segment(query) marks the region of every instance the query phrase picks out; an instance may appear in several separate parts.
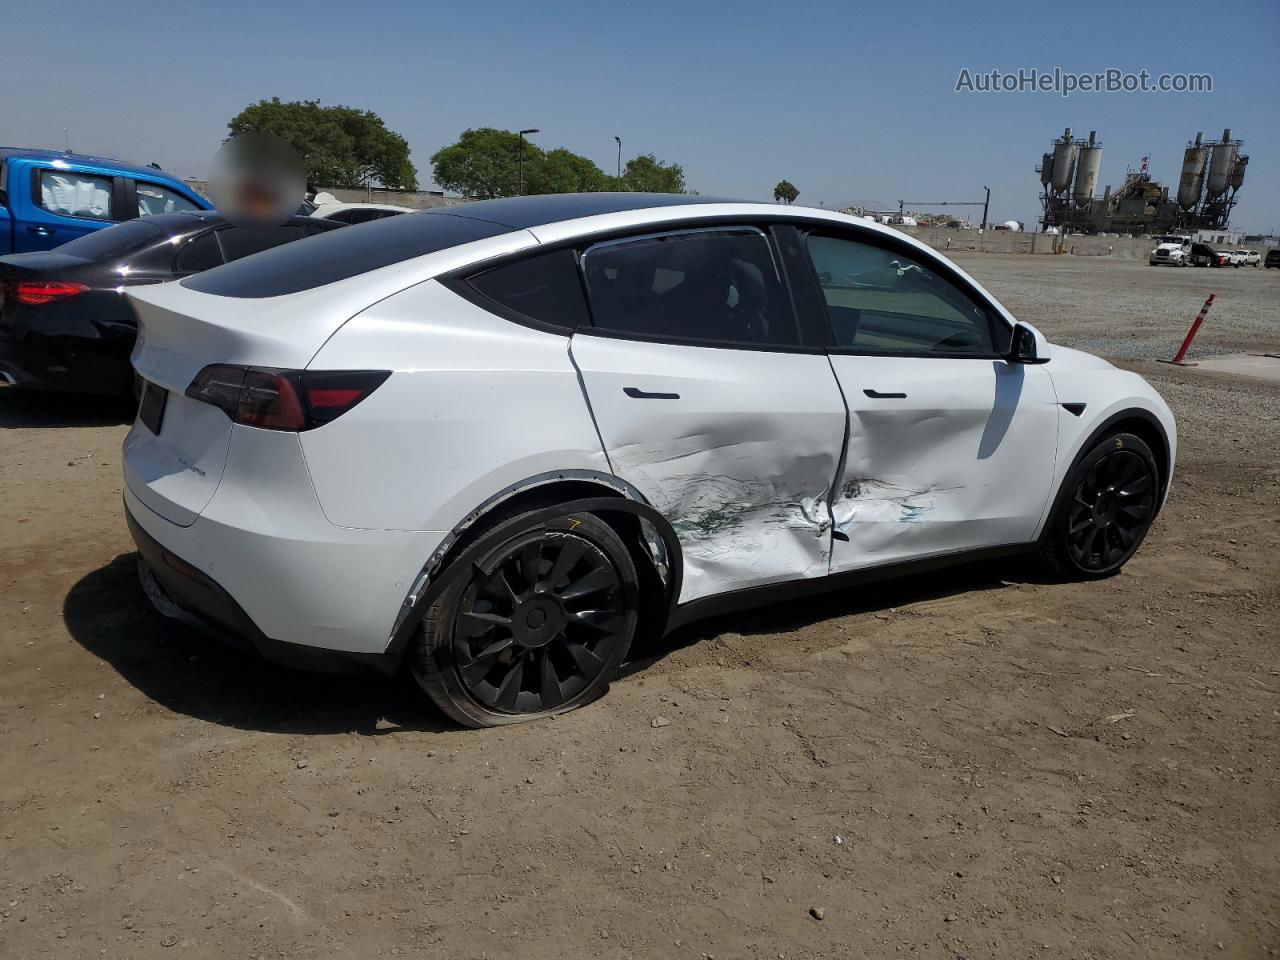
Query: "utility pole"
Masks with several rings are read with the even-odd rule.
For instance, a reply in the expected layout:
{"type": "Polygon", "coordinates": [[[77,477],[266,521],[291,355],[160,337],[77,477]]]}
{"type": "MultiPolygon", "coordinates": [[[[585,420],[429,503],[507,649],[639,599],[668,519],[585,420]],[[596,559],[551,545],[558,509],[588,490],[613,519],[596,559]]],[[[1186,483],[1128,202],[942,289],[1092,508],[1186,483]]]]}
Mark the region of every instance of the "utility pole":
{"type": "Polygon", "coordinates": [[[621,186],[621,160],[622,142],[620,136],[613,136],[617,144],[617,178],[619,189],[621,186]]]}
{"type": "Polygon", "coordinates": [[[526,134],[534,134],[540,132],[537,128],[528,128],[519,131],[519,138],[517,158],[517,191],[518,195],[523,195],[524,191],[523,187],[522,168],[524,138],[526,134]]]}

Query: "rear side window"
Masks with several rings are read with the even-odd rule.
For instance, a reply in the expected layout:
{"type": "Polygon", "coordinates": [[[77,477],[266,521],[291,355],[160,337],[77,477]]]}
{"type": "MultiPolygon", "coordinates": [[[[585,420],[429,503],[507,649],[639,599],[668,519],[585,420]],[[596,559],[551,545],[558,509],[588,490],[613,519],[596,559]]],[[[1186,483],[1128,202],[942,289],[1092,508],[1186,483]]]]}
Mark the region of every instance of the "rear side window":
{"type": "Polygon", "coordinates": [[[187,288],[221,296],[249,298],[271,297],[299,292],[353,277],[376,269],[466,243],[514,231],[506,225],[450,214],[416,213],[411,216],[392,217],[383,222],[333,229],[300,244],[286,244],[249,259],[221,266],[180,282],[187,288]]]}
{"type": "Polygon", "coordinates": [[[197,273],[223,264],[224,260],[218,244],[218,238],[213,230],[187,241],[179,251],[175,259],[174,266],[175,273],[197,273]]]}
{"type": "Polygon", "coordinates": [[[57,252],[92,260],[127,253],[159,237],[161,230],[152,223],[136,220],[126,222],[89,233],[59,246],[57,252]]]}
{"type": "Polygon", "coordinates": [[[498,304],[524,317],[552,325],[573,328],[590,324],[574,251],[563,249],[521,259],[486,271],[468,279],[471,287],[498,304]]]}
{"type": "Polygon", "coordinates": [[[685,231],[602,243],[588,249],[581,259],[594,326],[604,330],[662,340],[768,347],[799,345],[799,334],[765,234],[752,228],[685,231]]]}
{"type": "Polygon", "coordinates": [[[66,171],[40,170],[40,205],[49,212],[72,217],[108,220],[112,218],[112,198],[113,180],[109,177],[66,171]]]}

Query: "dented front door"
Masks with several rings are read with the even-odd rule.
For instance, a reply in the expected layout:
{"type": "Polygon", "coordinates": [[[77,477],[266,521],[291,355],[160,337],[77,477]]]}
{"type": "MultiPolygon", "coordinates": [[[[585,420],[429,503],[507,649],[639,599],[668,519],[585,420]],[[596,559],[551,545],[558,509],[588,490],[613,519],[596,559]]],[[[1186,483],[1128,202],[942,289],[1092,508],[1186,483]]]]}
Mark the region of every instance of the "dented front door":
{"type": "Polygon", "coordinates": [[[845,465],[832,504],[836,534],[831,570],[835,571],[1032,540],[1051,492],[1059,408],[1046,368],[986,358],[905,357],[834,355],[830,358],[849,406],[849,436],[845,465]]]}
{"type": "Polygon", "coordinates": [[[614,338],[577,332],[571,346],[613,471],[638,489],[673,524],[682,548],[684,571],[681,602],[759,584],[824,575],[828,573],[831,541],[828,495],[838,467],[846,421],[844,405],[827,358],[821,354],[697,346],[614,338]]]}

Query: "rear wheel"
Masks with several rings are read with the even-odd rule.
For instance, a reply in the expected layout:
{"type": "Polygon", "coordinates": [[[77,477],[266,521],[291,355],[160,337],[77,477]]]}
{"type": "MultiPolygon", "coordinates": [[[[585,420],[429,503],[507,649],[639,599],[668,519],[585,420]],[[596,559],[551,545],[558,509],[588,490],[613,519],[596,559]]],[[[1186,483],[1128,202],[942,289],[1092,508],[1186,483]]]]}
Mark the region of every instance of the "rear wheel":
{"type": "Polygon", "coordinates": [[[427,612],[409,661],[420,686],[444,712],[460,723],[474,727],[492,726],[542,718],[571,710],[599,696],[616,673],[629,648],[637,623],[639,594],[637,573],[627,548],[612,528],[592,514],[577,514],[536,521],[526,514],[503,525],[495,545],[454,575],[453,580],[427,612]]]}
{"type": "Polygon", "coordinates": [[[1115,574],[1137,550],[1153,521],[1158,503],[1159,481],[1154,455],[1144,440],[1130,433],[1118,432],[1101,439],[1074,467],[1064,483],[1064,493],[1056,506],[1040,542],[1041,557],[1055,573],[1074,579],[1096,579],[1115,574]]]}

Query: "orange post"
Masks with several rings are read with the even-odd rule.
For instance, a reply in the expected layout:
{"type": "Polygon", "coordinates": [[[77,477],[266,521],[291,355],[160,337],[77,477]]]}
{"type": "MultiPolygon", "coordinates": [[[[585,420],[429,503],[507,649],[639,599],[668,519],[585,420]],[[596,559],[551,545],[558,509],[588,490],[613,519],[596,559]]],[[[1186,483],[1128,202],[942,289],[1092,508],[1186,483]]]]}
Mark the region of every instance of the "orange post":
{"type": "Polygon", "coordinates": [[[1216,295],[1211,293],[1193,322],[1185,338],[1174,357],[1170,360],[1164,360],[1158,361],[1180,365],[1192,365],[1184,363],[1184,358],[1191,344],[1206,316],[1214,300],[1216,295]]]}

